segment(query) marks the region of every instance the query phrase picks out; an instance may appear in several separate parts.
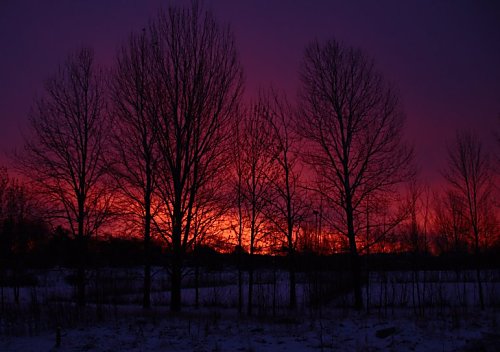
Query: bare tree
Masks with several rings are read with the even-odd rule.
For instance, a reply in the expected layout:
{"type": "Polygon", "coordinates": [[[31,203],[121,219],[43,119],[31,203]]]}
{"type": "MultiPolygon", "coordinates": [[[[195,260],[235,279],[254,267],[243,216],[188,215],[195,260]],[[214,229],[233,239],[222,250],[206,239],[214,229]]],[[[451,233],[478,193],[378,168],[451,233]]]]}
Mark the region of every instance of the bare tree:
{"type": "Polygon", "coordinates": [[[402,230],[404,234],[404,248],[417,256],[428,252],[428,245],[427,232],[429,217],[429,190],[416,179],[412,179],[409,183],[406,190],[405,203],[407,218],[402,224],[402,230]]]}
{"type": "Polygon", "coordinates": [[[406,203],[408,218],[401,226],[404,244],[404,249],[412,254],[413,259],[412,286],[412,301],[415,314],[423,315],[425,307],[423,303],[425,290],[425,280],[421,282],[420,268],[419,265],[421,256],[428,254],[428,241],[427,234],[429,214],[429,189],[425,187],[415,178],[409,182],[406,192],[406,203]]]}
{"type": "Polygon", "coordinates": [[[149,308],[151,303],[150,299],[151,285],[151,223],[155,210],[153,197],[156,185],[157,161],[156,138],[151,124],[152,72],[152,48],[150,40],[146,36],[144,30],[141,35],[131,35],[127,43],[118,53],[115,67],[112,73],[110,84],[115,120],[113,127],[112,147],[113,151],[111,156],[112,174],[124,204],[121,210],[131,216],[132,230],[140,232],[144,239],[144,265],[143,308],[149,308]]]}
{"type": "Polygon", "coordinates": [[[233,174],[231,179],[233,188],[232,192],[235,198],[233,202],[235,211],[234,216],[237,220],[235,225],[231,225],[235,234],[237,243],[235,253],[237,256],[238,278],[238,311],[241,315],[243,311],[243,282],[244,284],[242,267],[243,265],[243,230],[245,226],[243,214],[243,180],[245,173],[243,158],[242,130],[242,122],[237,114],[235,119],[233,119],[231,134],[231,140],[234,147],[230,153],[231,167],[233,174]]]}
{"type": "Polygon", "coordinates": [[[109,212],[110,196],[106,189],[104,181],[106,170],[104,162],[106,133],[110,129],[105,110],[105,104],[102,80],[102,72],[95,67],[92,50],[83,49],[70,56],[54,77],[47,81],[45,96],[37,100],[30,114],[30,132],[25,138],[24,152],[19,158],[22,172],[30,179],[51,210],[51,217],[55,220],[63,221],[69,228],[79,244],[79,252],[77,276],[77,300],[79,305],[85,305],[85,282],[86,240],[100,228],[109,212]]]}
{"type": "Polygon", "coordinates": [[[9,264],[13,280],[12,284],[14,300],[18,305],[20,301],[20,280],[26,267],[25,263],[32,251],[36,249],[42,242],[48,238],[48,226],[42,219],[40,215],[40,205],[28,185],[14,178],[10,178],[7,187],[5,188],[4,203],[4,216],[3,220],[0,224],[2,231],[2,245],[6,247],[7,253],[3,253],[9,264]]]}
{"type": "Polygon", "coordinates": [[[260,243],[261,246],[268,234],[268,218],[265,211],[269,206],[272,195],[272,184],[275,174],[274,157],[271,146],[271,132],[268,128],[265,117],[266,107],[260,103],[256,103],[242,118],[238,146],[239,152],[238,195],[238,202],[239,212],[241,216],[240,220],[248,226],[240,225],[240,236],[246,230],[248,234],[248,285],[247,314],[252,315],[254,277],[253,258],[260,243]]]}
{"type": "Polygon", "coordinates": [[[487,232],[484,226],[488,209],[491,204],[494,185],[494,174],[489,155],[483,148],[481,141],[470,132],[459,132],[448,149],[448,164],[446,170],[442,173],[449,185],[456,193],[465,206],[469,228],[473,236],[473,243],[476,262],[476,275],[481,309],[484,309],[484,296],[480,270],[481,242],[487,232]]]}
{"type": "Polygon", "coordinates": [[[462,304],[466,304],[467,296],[467,275],[463,273],[463,259],[469,250],[471,240],[469,224],[467,218],[467,210],[462,197],[454,189],[447,189],[440,193],[435,195],[434,204],[434,216],[435,240],[436,249],[441,254],[446,254],[451,260],[456,277],[455,284],[456,288],[455,291],[462,304]]]}
{"type": "Polygon", "coordinates": [[[443,253],[447,252],[452,253],[456,256],[467,252],[468,230],[465,205],[460,197],[455,190],[447,190],[441,195],[436,195],[434,203],[435,208],[434,213],[434,224],[436,235],[436,245],[438,250],[443,253]]]}
{"type": "Polygon", "coordinates": [[[228,198],[229,192],[227,192],[227,177],[219,177],[227,174],[221,171],[210,180],[200,191],[195,205],[193,208],[191,243],[187,245],[192,248],[195,262],[195,307],[199,308],[199,299],[200,257],[203,253],[203,248],[216,244],[217,240],[221,237],[226,229],[224,218],[228,211],[230,203],[228,198]]]}
{"type": "Polygon", "coordinates": [[[223,154],[227,145],[227,124],[238,103],[242,86],[242,74],[232,34],[228,27],[221,27],[210,13],[202,9],[197,2],[193,2],[190,8],[170,8],[165,12],[161,12],[149,28],[153,51],[153,87],[155,94],[153,98],[153,124],[158,144],[159,161],[162,172],[158,174],[159,185],[157,189],[167,215],[168,225],[162,230],[171,248],[172,258],[170,267],[171,277],[171,310],[178,311],[181,307],[181,284],[183,259],[190,242],[194,208],[200,191],[224,162],[223,154]]]}
{"type": "Polygon", "coordinates": [[[270,132],[270,152],[273,159],[275,173],[270,178],[273,194],[266,209],[267,217],[279,234],[281,234],[282,242],[288,256],[289,262],[289,307],[292,309],[296,308],[297,301],[296,292],[296,269],[295,256],[301,224],[310,208],[306,201],[307,197],[302,176],[302,166],[300,162],[298,150],[299,137],[293,127],[294,110],[284,96],[280,96],[277,92],[272,91],[266,96],[262,96],[266,127],[270,132]]]}
{"type": "Polygon", "coordinates": [[[337,231],[348,237],[351,258],[356,310],[363,307],[361,287],[361,271],[357,245],[358,226],[362,223],[362,207],[368,197],[375,199],[381,195],[393,191],[395,186],[409,176],[410,172],[408,167],[411,163],[413,152],[402,143],[403,116],[400,110],[396,94],[384,83],[380,74],[376,71],[372,60],[359,50],[345,46],[334,40],[323,43],[314,42],[307,47],[301,69],[302,86],[300,96],[301,111],[298,119],[299,129],[310,142],[306,154],[306,160],[310,163],[321,178],[320,191],[336,214],[335,226],[337,231]]]}

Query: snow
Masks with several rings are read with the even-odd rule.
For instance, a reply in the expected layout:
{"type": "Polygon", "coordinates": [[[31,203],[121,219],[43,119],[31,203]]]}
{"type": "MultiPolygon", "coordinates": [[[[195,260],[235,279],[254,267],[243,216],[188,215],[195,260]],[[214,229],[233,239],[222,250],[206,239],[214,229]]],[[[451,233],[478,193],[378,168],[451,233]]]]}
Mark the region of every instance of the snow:
{"type": "Polygon", "coordinates": [[[412,273],[398,272],[386,273],[387,280],[382,280],[375,272],[370,278],[370,312],[357,313],[344,305],[352,300],[351,294],[341,296],[319,309],[313,309],[307,303],[311,288],[303,276],[298,287],[299,306],[297,312],[290,312],[285,308],[287,292],[286,273],[278,273],[278,284],[272,284],[271,273],[260,273],[255,290],[255,318],[237,314],[237,288],[235,271],[205,272],[203,278],[206,285],[200,291],[201,309],[194,308],[194,289],[190,287],[183,290],[184,310],[174,315],[168,309],[167,279],[164,272],[157,267],[153,296],[154,307],[145,313],[140,307],[141,268],[117,269],[108,268],[98,271],[108,284],[110,297],[107,303],[90,303],[81,315],[71,303],[72,287],[63,279],[72,273],[66,268],[37,273],[38,287],[22,287],[19,307],[14,304],[11,288],[4,288],[5,309],[0,316],[0,351],[244,351],[282,351],[286,352],[305,351],[500,351],[500,330],[499,283],[498,276],[486,274],[487,310],[479,311],[472,274],[462,273],[463,282],[456,282],[454,273],[428,273],[419,278],[419,290],[425,307],[423,311],[415,310],[412,303],[415,286],[411,282],[412,273]],[[271,302],[273,294],[281,307],[273,314],[271,302]],[[58,324],[62,343],[56,347],[58,324]]]}
{"type": "MultiPolygon", "coordinates": [[[[0,342],[0,351],[201,351],[340,351],[452,351],[493,347],[500,346],[500,336],[497,332],[497,325],[500,321],[498,312],[481,313],[458,318],[436,316],[429,318],[416,320],[411,317],[405,317],[403,312],[387,319],[371,315],[351,313],[345,317],[311,318],[302,319],[298,316],[275,320],[264,320],[232,317],[213,312],[191,310],[174,316],[166,312],[164,318],[143,316],[139,311],[133,316],[84,327],[69,329],[62,329],[61,347],[55,348],[55,331],[44,332],[37,336],[5,337],[0,342]],[[395,333],[385,338],[376,337],[377,332],[385,328],[395,328],[395,333]]],[[[322,314],[339,314],[326,311],[322,314]]]]}

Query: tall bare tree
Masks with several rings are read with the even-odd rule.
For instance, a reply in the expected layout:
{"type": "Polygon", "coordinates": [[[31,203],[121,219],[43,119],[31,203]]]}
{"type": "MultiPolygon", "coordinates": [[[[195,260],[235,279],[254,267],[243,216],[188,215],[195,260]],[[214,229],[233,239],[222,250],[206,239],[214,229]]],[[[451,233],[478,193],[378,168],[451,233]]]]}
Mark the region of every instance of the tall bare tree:
{"type": "Polygon", "coordinates": [[[296,269],[295,257],[301,223],[305,220],[306,212],[311,209],[306,200],[307,196],[305,190],[298,150],[300,141],[296,132],[293,127],[294,109],[287,100],[285,96],[280,96],[276,91],[272,91],[261,97],[266,128],[270,131],[270,152],[276,167],[272,167],[275,171],[270,179],[272,196],[266,209],[267,217],[277,231],[276,232],[282,235],[280,239],[286,251],[289,261],[289,307],[292,309],[296,308],[297,301],[296,290],[296,269]]]}
{"type": "Polygon", "coordinates": [[[172,253],[170,269],[171,273],[171,309],[176,311],[181,309],[181,284],[183,259],[190,242],[193,213],[199,192],[225,162],[223,154],[227,145],[227,123],[237,107],[242,87],[242,72],[230,28],[219,25],[210,12],[204,10],[197,2],[193,2],[189,8],[171,8],[161,12],[149,28],[153,49],[154,103],[152,120],[158,144],[159,161],[162,172],[158,174],[158,193],[162,200],[168,220],[168,233],[164,232],[172,253]]]}
{"type": "Polygon", "coordinates": [[[448,149],[448,161],[447,168],[443,174],[449,185],[456,193],[464,204],[466,209],[469,228],[473,236],[473,242],[476,261],[476,276],[479,294],[481,309],[484,309],[484,296],[480,270],[481,242],[487,232],[484,226],[486,222],[486,217],[489,213],[488,208],[491,204],[494,187],[494,174],[489,154],[483,148],[481,141],[470,132],[458,132],[454,140],[448,149]]]}
{"type": "Polygon", "coordinates": [[[30,132],[25,138],[24,152],[20,157],[21,170],[32,182],[51,210],[52,219],[63,221],[75,237],[79,245],[79,252],[77,276],[77,301],[80,306],[85,304],[85,282],[86,240],[100,228],[109,212],[110,198],[105,185],[106,168],[104,163],[106,134],[109,129],[109,121],[105,112],[105,103],[102,78],[102,72],[95,66],[93,52],[89,49],[82,49],[69,57],[57,74],[47,81],[45,86],[46,94],[35,102],[30,114],[30,132]]]}
{"type": "Polygon", "coordinates": [[[258,245],[263,243],[268,234],[268,217],[265,210],[269,208],[272,191],[273,180],[275,179],[276,171],[271,141],[271,132],[266,121],[267,107],[258,101],[242,118],[238,145],[235,147],[240,148],[239,155],[240,159],[238,179],[239,183],[239,211],[241,215],[241,220],[248,225],[240,232],[247,231],[248,237],[248,283],[247,314],[252,316],[253,302],[254,270],[252,261],[258,245]]]}
{"type": "Polygon", "coordinates": [[[233,212],[232,218],[237,220],[231,226],[236,237],[236,242],[235,253],[237,257],[238,281],[238,313],[243,314],[243,286],[244,282],[243,277],[243,242],[245,222],[243,215],[243,181],[245,173],[243,158],[242,130],[243,126],[240,116],[236,115],[231,124],[231,142],[234,146],[229,154],[231,165],[230,170],[232,174],[230,179],[232,188],[230,192],[235,197],[231,203],[233,212]]]}
{"type": "Polygon", "coordinates": [[[154,193],[156,185],[157,161],[156,138],[151,121],[152,115],[152,92],[153,84],[152,80],[153,64],[152,47],[145,30],[139,35],[131,35],[128,41],[118,53],[115,66],[110,81],[111,94],[115,119],[113,127],[112,150],[110,161],[115,182],[124,204],[122,211],[131,216],[132,223],[131,230],[140,232],[144,239],[144,265],[143,308],[149,308],[151,303],[150,299],[151,285],[151,269],[150,254],[152,231],[151,232],[152,217],[155,213],[154,200],[154,193]]]}
{"type": "Polygon", "coordinates": [[[404,145],[402,141],[403,118],[396,95],[384,82],[381,75],[377,72],[371,59],[359,50],[344,45],[334,40],[330,40],[323,43],[316,41],[307,47],[301,68],[301,81],[299,129],[310,143],[307,149],[306,158],[321,178],[319,190],[337,216],[335,223],[336,230],[348,238],[351,257],[356,309],[361,309],[363,305],[361,286],[361,271],[357,245],[357,228],[362,222],[362,207],[369,197],[374,200],[380,195],[394,190],[394,186],[408,177],[409,173],[408,168],[412,159],[412,150],[404,145]]]}

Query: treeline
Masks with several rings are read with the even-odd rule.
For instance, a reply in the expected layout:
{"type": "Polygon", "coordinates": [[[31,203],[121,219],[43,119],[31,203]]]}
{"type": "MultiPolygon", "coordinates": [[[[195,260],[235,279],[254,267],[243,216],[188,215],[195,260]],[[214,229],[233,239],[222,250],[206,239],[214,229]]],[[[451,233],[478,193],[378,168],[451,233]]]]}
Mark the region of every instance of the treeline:
{"type": "MultiPolygon", "coordinates": [[[[72,259],[76,266],[77,303],[85,305],[85,274],[95,239],[110,235],[141,238],[144,284],[143,307],[150,307],[152,257],[161,242],[171,281],[171,310],[180,310],[183,267],[190,254],[202,247],[237,253],[239,312],[244,308],[242,289],[247,284],[246,314],[252,314],[254,262],[258,253],[278,254],[286,258],[289,275],[289,306],[296,307],[295,274],[299,267],[299,257],[306,253],[321,254],[348,253],[356,309],[362,309],[362,255],[382,252],[431,253],[474,253],[478,281],[481,293],[481,258],[486,248],[498,248],[497,193],[495,168],[499,165],[471,132],[459,132],[449,146],[449,159],[444,172],[445,190],[432,190],[419,181],[412,147],[403,139],[404,115],[394,88],[385,81],[369,55],[336,40],[314,41],[306,47],[299,74],[301,82],[296,100],[288,98],[277,89],[262,90],[251,103],[243,99],[244,76],[230,27],[219,23],[211,13],[194,1],[189,7],[163,10],[141,31],[132,34],[117,53],[113,66],[105,70],[96,63],[91,49],[83,49],[70,55],[45,85],[45,93],[33,103],[24,149],[13,157],[13,166],[28,183],[21,187],[38,204],[29,218],[41,227],[36,233],[52,236],[52,242],[63,232],[76,246],[72,259]]],[[[5,236],[5,253],[16,254],[12,239],[30,233],[26,229],[14,235],[5,236]]]]}
{"type": "MultiPolygon", "coordinates": [[[[1,261],[0,283],[4,283],[2,275],[8,272],[12,275],[16,270],[20,273],[33,269],[59,266],[68,267],[76,267],[79,248],[78,243],[60,228],[56,228],[56,234],[48,231],[46,227],[40,227],[23,251],[11,252],[12,243],[2,242],[2,253],[6,254],[1,261]]],[[[402,271],[421,270],[456,271],[473,270],[475,266],[474,256],[468,252],[444,252],[434,256],[428,253],[389,252],[387,253],[362,254],[362,271],[402,271]]],[[[102,267],[135,267],[144,265],[144,248],[142,239],[132,238],[109,237],[111,238],[89,239],[87,264],[89,268],[102,267]]],[[[238,260],[242,259],[242,270],[248,270],[248,252],[239,252],[237,248],[230,252],[220,252],[209,246],[200,246],[197,250],[186,253],[185,262],[186,267],[201,266],[210,270],[233,269],[240,265],[238,260]]],[[[348,252],[325,254],[297,251],[296,256],[296,272],[323,271],[350,271],[350,260],[348,252]]],[[[255,255],[253,262],[254,269],[261,270],[275,269],[288,270],[288,257],[281,255],[264,254],[255,255]]],[[[168,266],[169,253],[160,241],[152,245],[150,261],[152,266],[163,267],[168,266]]],[[[484,251],[481,265],[481,269],[495,269],[500,267],[500,247],[493,247],[484,251]]]]}

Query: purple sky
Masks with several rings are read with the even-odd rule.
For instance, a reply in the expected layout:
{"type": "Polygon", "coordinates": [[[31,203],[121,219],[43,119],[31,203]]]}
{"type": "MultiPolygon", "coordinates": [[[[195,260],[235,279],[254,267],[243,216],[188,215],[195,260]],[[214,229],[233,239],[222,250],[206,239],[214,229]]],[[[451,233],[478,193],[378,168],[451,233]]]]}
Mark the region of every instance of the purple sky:
{"type": "MultiPolygon", "coordinates": [[[[362,48],[375,59],[379,69],[397,88],[407,116],[407,136],[414,143],[423,178],[433,183],[440,179],[439,173],[445,154],[445,142],[453,137],[456,129],[472,128],[488,145],[493,143],[492,131],[500,129],[500,1],[404,1],[306,1],[254,0],[250,1],[206,0],[206,4],[221,21],[229,22],[234,30],[246,76],[246,94],[255,95],[259,87],[273,86],[284,90],[294,99],[298,83],[298,69],[305,45],[313,39],[335,38],[348,44],[362,48]]],[[[42,1],[0,0],[0,149],[5,152],[21,146],[21,130],[25,128],[28,112],[35,96],[43,94],[43,81],[52,74],[69,53],[83,46],[93,46],[98,61],[104,65],[110,65],[117,49],[130,32],[140,30],[166,1],[126,0],[48,0],[42,1]]]]}

